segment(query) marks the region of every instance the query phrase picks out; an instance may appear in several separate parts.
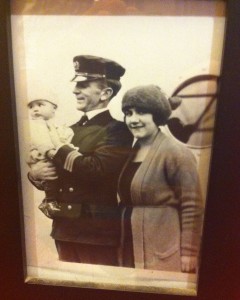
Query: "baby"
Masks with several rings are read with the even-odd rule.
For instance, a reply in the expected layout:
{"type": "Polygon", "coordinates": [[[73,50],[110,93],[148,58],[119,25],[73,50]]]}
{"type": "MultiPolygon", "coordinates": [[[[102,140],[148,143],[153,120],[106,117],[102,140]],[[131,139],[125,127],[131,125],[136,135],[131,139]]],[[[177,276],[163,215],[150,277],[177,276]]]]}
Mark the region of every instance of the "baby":
{"type": "MultiPolygon", "coordinates": [[[[43,98],[39,98],[28,101],[28,106],[30,114],[30,122],[29,120],[30,128],[30,148],[28,153],[27,162],[30,168],[40,160],[47,160],[46,154],[49,150],[54,149],[54,145],[53,145],[50,137],[47,123],[51,122],[53,125],[53,121],[57,107],[57,101],[52,99],[50,100],[43,98]]],[[[60,210],[56,197],[58,189],[58,179],[46,181],[42,183],[45,193],[45,198],[39,206],[39,208],[47,217],[52,218],[58,214],[56,213],[60,210]]],[[[63,126],[56,127],[56,128],[60,138],[63,143],[70,143],[73,136],[73,131],[69,127],[63,126]]]]}

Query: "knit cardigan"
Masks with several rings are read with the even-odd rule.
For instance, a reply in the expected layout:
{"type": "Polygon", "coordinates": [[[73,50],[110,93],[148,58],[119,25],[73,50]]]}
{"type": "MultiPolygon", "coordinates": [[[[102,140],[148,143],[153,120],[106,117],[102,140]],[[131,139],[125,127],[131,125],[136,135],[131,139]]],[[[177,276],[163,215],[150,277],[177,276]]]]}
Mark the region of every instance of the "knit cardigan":
{"type": "MultiPolygon", "coordinates": [[[[131,218],[135,267],[139,268],[181,271],[180,260],[181,256],[198,256],[202,223],[202,215],[203,209],[198,175],[196,167],[196,161],[191,151],[183,145],[177,142],[160,131],[156,137],[149,152],[134,176],[131,185],[131,200],[133,207],[131,218]]],[[[128,164],[133,159],[130,156],[123,169],[122,174],[128,164]]],[[[119,190],[119,195],[121,200],[121,190],[119,190]]]]}

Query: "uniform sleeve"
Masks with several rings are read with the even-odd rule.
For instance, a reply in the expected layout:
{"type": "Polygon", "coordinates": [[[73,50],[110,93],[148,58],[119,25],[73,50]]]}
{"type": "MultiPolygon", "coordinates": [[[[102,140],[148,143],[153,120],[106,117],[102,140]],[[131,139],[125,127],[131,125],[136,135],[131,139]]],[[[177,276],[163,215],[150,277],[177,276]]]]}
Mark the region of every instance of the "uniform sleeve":
{"type": "Polygon", "coordinates": [[[174,152],[170,165],[171,163],[170,169],[172,185],[175,190],[175,194],[179,201],[179,209],[181,232],[181,256],[194,256],[198,255],[200,244],[201,234],[203,215],[203,206],[201,193],[198,173],[197,171],[195,158],[189,149],[182,148],[178,152],[174,152]]]}
{"type": "Polygon", "coordinates": [[[57,152],[52,161],[59,167],[73,174],[78,178],[82,177],[87,178],[88,176],[92,179],[97,178],[114,173],[121,168],[128,155],[131,148],[132,137],[131,136],[124,124],[118,123],[106,129],[104,135],[98,141],[94,150],[88,153],[81,153],[78,151],[73,149],[71,146],[67,145],[62,146],[57,152]]]}

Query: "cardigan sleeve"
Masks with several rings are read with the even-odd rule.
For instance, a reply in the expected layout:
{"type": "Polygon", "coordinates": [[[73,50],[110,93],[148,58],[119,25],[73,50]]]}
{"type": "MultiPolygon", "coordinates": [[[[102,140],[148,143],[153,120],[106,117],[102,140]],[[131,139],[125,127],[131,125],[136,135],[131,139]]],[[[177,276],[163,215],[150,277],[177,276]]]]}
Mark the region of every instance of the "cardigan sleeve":
{"type": "Polygon", "coordinates": [[[196,162],[195,158],[189,149],[185,148],[175,150],[168,162],[168,170],[171,180],[171,184],[175,191],[175,194],[178,201],[181,231],[181,256],[197,256],[199,249],[201,236],[203,209],[199,178],[196,166],[196,162]]]}

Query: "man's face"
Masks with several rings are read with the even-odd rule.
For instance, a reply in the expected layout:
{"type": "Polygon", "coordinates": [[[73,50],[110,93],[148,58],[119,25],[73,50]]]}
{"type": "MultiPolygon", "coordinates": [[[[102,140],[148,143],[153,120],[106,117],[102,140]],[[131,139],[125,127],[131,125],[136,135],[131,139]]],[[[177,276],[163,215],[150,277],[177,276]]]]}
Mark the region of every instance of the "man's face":
{"type": "Polygon", "coordinates": [[[77,110],[79,110],[85,112],[91,111],[97,109],[102,108],[106,105],[101,100],[101,93],[103,89],[100,86],[99,82],[95,81],[85,81],[83,82],[77,82],[73,92],[75,94],[77,101],[77,110]]]}

